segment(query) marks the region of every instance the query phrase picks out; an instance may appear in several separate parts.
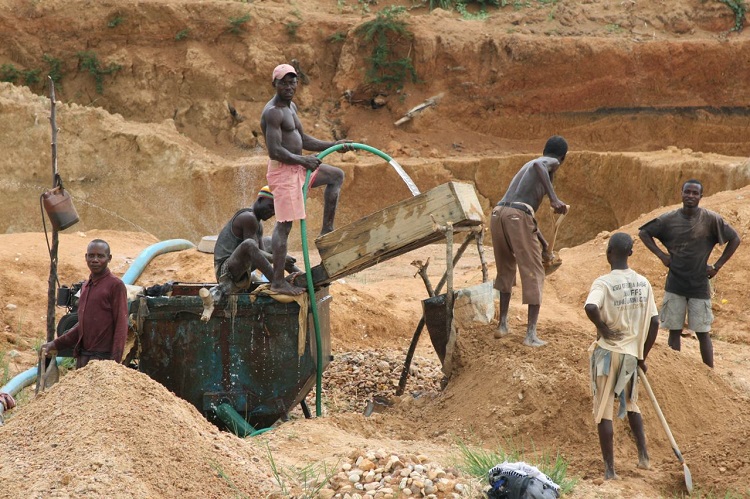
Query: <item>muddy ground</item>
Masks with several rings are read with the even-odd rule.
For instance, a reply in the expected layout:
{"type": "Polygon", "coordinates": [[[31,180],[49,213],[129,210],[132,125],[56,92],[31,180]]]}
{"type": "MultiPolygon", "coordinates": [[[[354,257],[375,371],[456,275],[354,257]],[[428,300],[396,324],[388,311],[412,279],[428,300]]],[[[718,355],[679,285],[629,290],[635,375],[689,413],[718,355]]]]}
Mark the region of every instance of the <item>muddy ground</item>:
{"type": "MultiPolygon", "coordinates": [[[[520,345],[526,317],[518,296],[513,296],[510,338],[492,339],[493,324],[459,332],[460,364],[445,390],[394,400],[393,407],[365,419],[357,403],[343,403],[331,385],[326,417],[312,421],[296,419],[246,442],[218,432],[188,405],[136,373],[114,369],[82,370],[39,399],[26,395],[1,431],[3,496],[264,496],[275,490],[265,444],[279,464],[302,467],[323,460],[335,462],[365,449],[399,454],[420,453],[447,466],[455,456],[457,439],[490,449],[509,441],[565,456],[579,481],[571,497],[673,497],[682,493],[682,474],[650,405],[642,403],[654,469],[635,469],[635,449],[623,424],[616,423],[616,459],[621,481],[603,483],[595,429],[590,417],[586,349],[594,334],[581,308],[591,281],[606,270],[604,251],[608,234],[619,229],[635,235],[640,224],[678,204],[680,183],[695,176],[705,184],[704,206],[722,214],[746,238],[750,221],[749,39],[746,31],[732,32],[736,17],[724,3],[705,0],[646,2],[520,2],[489,11],[487,20],[466,20],[459,14],[407,2],[157,1],[83,2],[0,0],[0,65],[22,71],[14,83],[0,83],[0,183],[4,197],[0,212],[0,348],[10,376],[31,366],[44,333],[49,264],[38,197],[51,183],[49,100],[41,82],[24,86],[24,73],[38,69],[43,77],[56,60],[63,75],[57,87],[58,167],[82,220],[60,236],[60,283],[74,283],[87,277],[82,254],[89,239],[102,236],[113,246],[113,271],[120,276],[142,249],[159,240],[214,235],[236,208],[249,204],[263,182],[266,157],[258,123],[260,109],[272,95],[269,76],[274,65],[296,59],[309,79],[298,91],[301,120],[309,133],[323,139],[348,138],[380,148],[400,162],[422,191],[450,180],[473,182],[487,215],[520,165],[540,152],[546,137],[558,133],[569,139],[571,152],[555,183],[557,193],[573,207],[558,236],[564,265],[546,281],[539,334],[550,343],[538,351],[520,345]],[[365,81],[368,47],[357,35],[357,28],[390,4],[408,7],[403,17],[414,37],[400,40],[393,48],[413,62],[418,78],[398,91],[365,81]],[[121,69],[101,76],[101,94],[79,53],[95,53],[103,69],[114,63],[121,69]],[[440,102],[402,126],[393,125],[410,108],[440,93],[440,102]]],[[[714,296],[716,369],[703,367],[695,338],[685,339],[682,353],[672,352],[661,335],[649,361],[653,387],[702,494],[750,494],[750,458],[744,448],[750,429],[747,413],[750,391],[747,272],[750,258],[744,244],[716,279],[714,296]]],[[[431,245],[332,284],[332,343],[336,357],[360,350],[405,354],[427,292],[409,262],[430,257],[434,282],[444,267],[445,247],[431,245]]],[[[336,225],[344,225],[410,196],[392,169],[374,156],[359,152],[326,158],[347,172],[336,225]]],[[[211,256],[190,250],[157,257],[138,284],[212,280],[211,256]]],[[[660,299],[666,271],[638,242],[631,266],[650,278],[660,299]]],[[[482,281],[476,251],[466,254],[456,270],[457,287],[482,281]]],[[[311,235],[321,214],[321,192],[310,198],[311,235]]],[[[424,337],[417,352],[426,363],[438,360],[424,337]]],[[[544,206],[539,221],[546,234],[552,229],[544,206]]],[[[291,251],[299,256],[299,236],[294,232],[291,251]]]]}

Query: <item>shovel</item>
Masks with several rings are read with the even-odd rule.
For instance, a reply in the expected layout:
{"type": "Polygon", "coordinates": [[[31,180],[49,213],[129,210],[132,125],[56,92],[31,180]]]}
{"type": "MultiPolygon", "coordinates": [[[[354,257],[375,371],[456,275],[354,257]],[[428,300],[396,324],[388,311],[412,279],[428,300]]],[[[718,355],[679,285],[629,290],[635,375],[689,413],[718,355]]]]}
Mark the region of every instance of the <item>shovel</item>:
{"type": "MultiPolygon", "coordinates": [[[[557,255],[555,255],[554,250],[556,239],[559,228],[567,213],[565,214],[560,214],[554,222],[554,231],[552,241],[547,250],[550,255],[550,259],[542,262],[545,270],[545,275],[549,275],[560,267],[562,263],[562,259],[557,255]]],[[[568,210],[570,209],[570,205],[566,205],[568,210]]]]}
{"type": "Polygon", "coordinates": [[[53,354],[49,361],[49,366],[47,366],[47,360],[40,349],[35,394],[39,394],[59,381],[59,373],[56,358],[53,354]]]}
{"type": "Polygon", "coordinates": [[[688,493],[691,493],[693,489],[692,478],[691,473],[684,459],[672,434],[665,418],[660,408],[645,374],[639,366],[638,368],[638,373],[641,379],[655,410],[672,446],[672,449],[680,463],[683,465],[685,483],[688,493]]]}

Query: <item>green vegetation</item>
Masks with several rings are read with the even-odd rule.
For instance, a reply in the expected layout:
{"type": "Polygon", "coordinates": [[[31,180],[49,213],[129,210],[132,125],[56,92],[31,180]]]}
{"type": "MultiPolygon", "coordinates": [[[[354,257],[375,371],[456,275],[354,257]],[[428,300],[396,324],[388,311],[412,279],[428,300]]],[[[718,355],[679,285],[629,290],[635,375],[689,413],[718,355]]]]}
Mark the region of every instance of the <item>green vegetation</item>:
{"type": "Polygon", "coordinates": [[[728,6],[734,13],[735,17],[735,22],[734,27],[729,31],[734,31],[741,32],[744,26],[744,22],[745,16],[747,12],[747,5],[744,0],[718,0],[719,2],[724,4],[728,6]]]}
{"type": "Polygon", "coordinates": [[[297,39],[297,31],[301,24],[301,23],[293,21],[291,21],[287,23],[286,22],[285,26],[287,34],[288,35],[290,39],[297,39]]]}
{"type": "Polygon", "coordinates": [[[501,7],[506,7],[504,6],[512,5],[515,10],[519,10],[523,8],[532,6],[530,0],[521,1],[523,0],[513,0],[512,2],[509,0],[501,0],[501,7]]]}
{"type": "Polygon", "coordinates": [[[489,17],[486,11],[483,7],[479,12],[475,13],[468,12],[464,3],[460,2],[456,4],[456,11],[461,15],[463,19],[468,20],[485,20],[489,17]]]}
{"type": "Polygon", "coordinates": [[[457,442],[460,454],[458,468],[472,476],[486,480],[489,470],[496,465],[506,461],[511,462],[523,461],[536,467],[551,478],[560,487],[561,495],[571,492],[577,483],[576,479],[567,477],[568,463],[558,452],[554,457],[545,452],[534,460],[530,456],[526,456],[524,450],[516,447],[509,442],[510,451],[506,452],[500,445],[497,452],[488,451],[484,449],[471,448],[463,442],[457,442]]]}
{"type": "Polygon", "coordinates": [[[236,35],[240,34],[245,30],[244,26],[251,18],[250,14],[245,14],[236,18],[230,17],[228,22],[229,24],[229,32],[236,35]]]}
{"type": "Polygon", "coordinates": [[[37,84],[41,81],[40,74],[42,69],[35,69],[29,70],[22,71],[23,80],[26,85],[30,87],[37,84]]]}
{"type": "Polygon", "coordinates": [[[212,460],[209,463],[210,467],[217,473],[217,476],[227,483],[227,484],[234,492],[236,497],[244,499],[248,498],[237,486],[226,473],[223,469],[220,464],[212,460]]]}
{"type": "Polygon", "coordinates": [[[278,466],[274,459],[269,447],[267,446],[267,453],[273,476],[283,497],[293,497],[301,499],[310,499],[317,498],[320,490],[325,487],[336,472],[338,468],[338,463],[333,466],[329,466],[324,462],[314,463],[301,468],[293,467],[284,467],[278,466]]]}
{"type": "Polygon", "coordinates": [[[369,4],[370,4],[369,0],[358,0],[358,3],[363,14],[369,13],[370,9],[369,4]]]}
{"type": "Polygon", "coordinates": [[[452,10],[454,9],[460,12],[462,7],[465,12],[465,6],[470,3],[479,4],[482,8],[483,12],[485,6],[493,6],[497,7],[504,6],[507,0],[502,0],[502,5],[500,0],[424,0],[428,3],[430,11],[436,8],[440,8],[446,10],[452,10]]]}
{"type": "Polygon", "coordinates": [[[62,67],[62,61],[51,56],[45,53],[42,58],[44,62],[46,62],[49,68],[47,75],[53,82],[57,86],[59,86],[62,79],[63,74],[62,67]]]}
{"type": "Polygon", "coordinates": [[[369,66],[366,72],[366,80],[371,83],[384,85],[387,89],[402,88],[408,76],[414,82],[418,81],[416,71],[408,54],[402,57],[396,52],[397,48],[405,44],[399,42],[405,39],[410,40],[414,35],[408,30],[406,22],[399,18],[404,12],[405,8],[389,6],[378,12],[376,18],[361,25],[355,29],[355,35],[371,46],[371,52],[367,60],[369,66]]]}
{"type": "Polygon", "coordinates": [[[331,43],[343,43],[346,39],[346,33],[341,31],[334,33],[327,38],[328,42],[331,43]]]}
{"type": "Polygon", "coordinates": [[[110,28],[114,28],[123,23],[124,21],[124,17],[118,14],[114,16],[108,21],[107,26],[110,28]]]}
{"type": "Polygon", "coordinates": [[[176,33],[175,38],[176,41],[180,41],[185,39],[188,37],[189,33],[189,29],[186,28],[176,33]]]}
{"type": "Polygon", "coordinates": [[[112,63],[104,69],[99,61],[96,54],[91,51],[82,51],[77,53],[79,60],[79,64],[82,69],[88,71],[95,79],[96,92],[99,94],[103,94],[103,88],[104,76],[115,73],[121,69],[120,65],[112,63]]]}
{"type": "MultiPolygon", "coordinates": [[[[487,19],[488,15],[486,8],[490,6],[498,8],[502,8],[510,6],[515,10],[532,7],[535,4],[530,0],[422,0],[422,3],[427,5],[431,11],[436,8],[447,10],[454,10],[461,14],[464,19],[471,20],[483,20],[487,19]],[[480,6],[480,10],[476,13],[469,13],[466,7],[470,4],[475,4],[480,6]]],[[[559,0],[535,0],[536,4],[556,6],[559,0]]],[[[554,13],[550,15],[550,19],[554,19],[554,13]]]]}
{"type": "Polygon", "coordinates": [[[20,75],[20,71],[12,64],[3,64],[0,68],[0,81],[14,83],[16,83],[20,75]]]}
{"type": "Polygon", "coordinates": [[[3,64],[0,68],[0,81],[16,84],[21,80],[26,85],[30,87],[39,83],[41,70],[40,69],[24,70],[20,70],[12,64],[3,64]]]}
{"type": "Polygon", "coordinates": [[[621,25],[617,24],[608,24],[604,26],[605,30],[610,33],[618,33],[622,31],[621,25]]]}
{"type": "Polygon", "coordinates": [[[6,356],[6,352],[0,350],[0,386],[3,386],[9,382],[11,378],[9,368],[9,360],[6,356]]]}

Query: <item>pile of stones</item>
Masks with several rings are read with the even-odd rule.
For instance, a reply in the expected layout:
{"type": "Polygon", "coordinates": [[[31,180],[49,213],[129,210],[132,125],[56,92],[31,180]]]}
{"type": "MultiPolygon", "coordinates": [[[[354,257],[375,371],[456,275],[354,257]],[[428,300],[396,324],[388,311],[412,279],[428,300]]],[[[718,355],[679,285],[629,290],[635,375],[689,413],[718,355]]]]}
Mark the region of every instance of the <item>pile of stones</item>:
{"type": "MultiPolygon", "coordinates": [[[[396,350],[369,350],[363,351],[337,353],[325,372],[323,378],[323,391],[328,404],[328,410],[335,412],[363,412],[373,405],[389,405],[390,399],[394,397],[407,353],[396,350]]],[[[439,360],[414,356],[405,388],[405,393],[418,397],[426,394],[439,392],[443,376],[439,360]]],[[[314,404],[314,391],[310,394],[314,404]]]]}
{"type": "Polygon", "coordinates": [[[481,483],[476,479],[462,477],[460,472],[452,468],[446,468],[431,462],[423,455],[397,455],[388,453],[381,449],[374,451],[355,451],[349,456],[349,460],[340,466],[340,471],[333,476],[325,487],[319,491],[317,497],[324,499],[392,499],[412,497],[418,498],[441,499],[445,498],[456,499],[470,497],[483,497],[481,483]]]}

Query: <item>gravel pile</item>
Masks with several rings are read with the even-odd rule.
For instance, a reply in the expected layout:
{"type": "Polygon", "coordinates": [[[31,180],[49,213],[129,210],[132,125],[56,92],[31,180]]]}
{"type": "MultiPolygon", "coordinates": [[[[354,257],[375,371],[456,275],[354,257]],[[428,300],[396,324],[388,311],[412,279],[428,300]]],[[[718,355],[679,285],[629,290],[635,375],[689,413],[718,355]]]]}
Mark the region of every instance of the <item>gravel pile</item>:
{"type": "Polygon", "coordinates": [[[478,481],[461,477],[460,472],[451,468],[444,468],[437,464],[430,462],[425,455],[394,455],[381,450],[367,452],[357,451],[349,456],[350,460],[342,465],[339,472],[333,476],[326,487],[320,490],[317,497],[324,499],[391,499],[408,497],[438,499],[448,498],[453,499],[469,497],[482,497],[481,486],[478,481]]]}
{"type": "MultiPolygon", "coordinates": [[[[330,412],[363,412],[369,409],[377,410],[390,404],[390,400],[395,394],[407,352],[393,350],[362,351],[337,353],[325,372],[323,378],[323,392],[330,412]]],[[[405,388],[405,393],[417,397],[430,393],[440,392],[440,384],[443,377],[439,360],[414,356],[405,388]]],[[[308,397],[308,404],[314,405],[314,389],[308,397]]]]}

